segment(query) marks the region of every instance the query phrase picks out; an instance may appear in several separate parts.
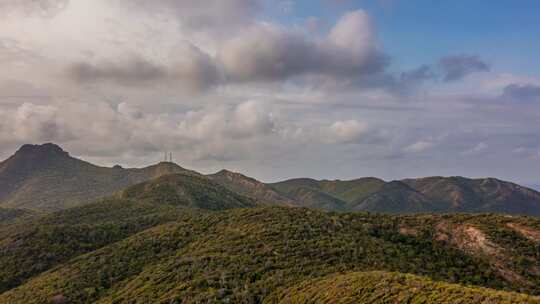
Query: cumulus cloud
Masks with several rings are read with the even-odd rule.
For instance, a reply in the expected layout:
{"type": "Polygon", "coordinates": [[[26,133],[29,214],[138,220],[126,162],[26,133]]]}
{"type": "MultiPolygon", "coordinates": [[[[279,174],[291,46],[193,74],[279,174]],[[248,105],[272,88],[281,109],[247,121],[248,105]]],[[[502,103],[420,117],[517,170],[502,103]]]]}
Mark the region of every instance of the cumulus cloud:
{"type": "Polygon", "coordinates": [[[532,84],[510,84],[505,87],[503,91],[502,98],[508,100],[522,102],[540,101],[540,86],[532,84]]]}
{"type": "Polygon", "coordinates": [[[158,5],[155,1],[137,0],[113,0],[121,3],[129,9],[137,9],[159,15],[167,15],[172,13],[180,22],[183,27],[190,29],[216,31],[226,31],[244,25],[251,23],[255,14],[260,10],[261,5],[259,0],[206,0],[202,1],[196,0],[161,0],[158,5]]]}
{"type": "Polygon", "coordinates": [[[9,142],[15,139],[24,142],[47,141],[64,141],[70,139],[72,135],[69,129],[66,129],[61,117],[61,113],[57,107],[50,105],[38,105],[30,103],[23,103],[11,111],[4,111],[0,112],[0,141],[5,141],[9,142]]]}
{"type": "Polygon", "coordinates": [[[325,38],[315,40],[311,39],[301,32],[285,29],[279,26],[263,23],[247,30],[225,43],[217,56],[224,67],[225,72],[231,79],[239,81],[274,80],[281,80],[296,76],[307,75],[327,75],[341,77],[354,77],[382,71],[386,63],[386,57],[379,51],[369,17],[362,11],[356,11],[344,15],[325,38]]]}
{"type": "Polygon", "coordinates": [[[71,65],[67,70],[68,77],[80,83],[111,82],[125,86],[158,85],[171,84],[194,91],[203,91],[217,84],[220,80],[220,74],[218,68],[212,58],[195,46],[186,43],[175,49],[174,53],[174,57],[168,65],[160,65],[140,57],[120,58],[118,62],[101,61],[96,63],[80,62],[71,65]]]}
{"type": "Polygon", "coordinates": [[[35,60],[38,56],[36,52],[26,47],[14,39],[0,37],[0,63],[7,65],[9,64],[20,65],[24,65],[29,63],[35,60]]]}
{"type": "Polygon", "coordinates": [[[462,152],[463,155],[475,155],[480,153],[486,150],[489,146],[485,142],[481,142],[475,145],[471,148],[462,152]]]}
{"type": "Polygon", "coordinates": [[[261,136],[271,133],[274,128],[274,123],[272,115],[261,103],[253,101],[248,101],[232,107],[223,106],[210,109],[206,109],[198,111],[190,111],[179,125],[179,130],[195,139],[204,141],[213,138],[219,138],[244,139],[256,136],[261,136]]]}
{"type": "Polygon", "coordinates": [[[418,153],[423,152],[430,149],[435,145],[432,141],[421,140],[406,146],[403,150],[404,152],[409,153],[418,153]]]}
{"type": "Polygon", "coordinates": [[[228,106],[210,107],[199,110],[167,114],[155,114],[145,113],[132,104],[124,102],[114,106],[101,102],[72,102],[65,100],[57,100],[50,105],[40,105],[33,103],[25,103],[8,109],[0,110],[0,145],[12,144],[14,140],[18,144],[53,141],[61,144],[66,143],[97,155],[105,155],[117,153],[121,151],[136,151],[159,152],[165,149],[187,151],[191,153],[191,158],[204,157],[226,158],[231,152],[238,157],[249,153],[249,149],[243,150],[246,144],[254,141],[262,143],[274,135],[275,123],[271,112],[260,102],[250,101],[228,106]]]}
{"type": "Polygon", "coordinates": [[[104,81],[108,82],[112,81],[124,85],[139,85],[142,83],[160,81],[164,79],[166,75],[165,68],[159,66],[140,58],[134,58],[122,63],[115,63],[103,62],[96,64],[85,62],[76,63],[68,68],[68,74],[75,81],[83,83],[89,82],[104,81]]]}
{"type": "Polygon", "coordinates": [[[356,120],[347,120],[345,121],[336,121],[326,129],[323,133],[325,142],[334,143],[352,143],[359,142],[368,132],[368,124],[360,122],[356,120]]]}
{"type": "Polygon", "coordinates": [[[51,17],[55,15],[67,7],[70,1],[70,0],[22,0],[12,1],[8,0],[0,1],[0,15],[6,15],[19,14],[36,16],[45,17],[51,17]]]}
{"type": "MultiPolygon", "coordinates": [[[[325,175],[339,172],[356,178],[361,167],[363,174],[425,174],[417,168],[448,166],[442,173],[462,174],[477,173],[471,167],[484,159],[459,156],[462,151],[480,149],[479,142],[489,142],[489,158],[506,159],[514,147],[528,147],[526,157],[517,157],[504,170],[533,175],[539,169],[524,161],[538,152],[539,143],[535,135],[540,103],[528,102],[526,111],[509,103],[473,105],[464,90],[473,87],[478,79],[470,77],[452,89],[452,96],[439,96],[449,92],[436,80],[457,80],[490,67],[478,56],[450,56],[438,62],[403,71],[398,68],[405,62],[398,58],[398,66],[392,66],[377,40],[376,30],[364,10],[349,12],[333,21],[326,15],[313,16],[303,25],[301,16],[285,16],[296,22],[281,24],[283,12],[276,11],[278,0],[268,4],[259,0],[42,0],[0,0],[0,155],[6,156],[20,144],[55,141],[73,153],[103,164],[114,162],[140,166],[160,160],[163,150],[174,151],[176,160],[188,167],[204,171],[205,166],[230,167],[234,163],[241,172],[261,174],[275,178],[293,175],[325,175]],[[428,98],[416,98],[414,88],[420,85],[428,98]],[[251,164],[251,171],[240,170],[247,164],[251,164]],[[130,159],[133,154],[141,159],[130,159]]],[[[538,100],[535,79],[510,77],[483,91],[491,94],[489,101],[538,100]]],[[[349,5],[334,7],[343,12],[349,5]]]]}
{"type": "Polygon", "coordinates": [[[444,57],[439,61],[439,66],[443,73],[443,79],[447,82],[459,80],[473,73],[478,72],[485,72],[490,70],[490,66],[479,57],[474,55],[469,55],[463,54],[461,55],[456,55],[444,57]]]}

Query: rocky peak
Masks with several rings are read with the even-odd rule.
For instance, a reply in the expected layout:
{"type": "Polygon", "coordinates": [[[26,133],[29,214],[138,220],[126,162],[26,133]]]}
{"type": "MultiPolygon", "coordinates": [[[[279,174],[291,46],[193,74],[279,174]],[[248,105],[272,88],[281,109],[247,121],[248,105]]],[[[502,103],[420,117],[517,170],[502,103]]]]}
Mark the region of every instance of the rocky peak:
{"type": "Polygon", "coordinates": [[[51,143],[48,143],[40,145],[34,145],[26,144],[21,147],[15,154],[15,156],[33,157],[52,156],[69,156],[69,153],[65,151],[59,146],[55,144],[51,143]]]}

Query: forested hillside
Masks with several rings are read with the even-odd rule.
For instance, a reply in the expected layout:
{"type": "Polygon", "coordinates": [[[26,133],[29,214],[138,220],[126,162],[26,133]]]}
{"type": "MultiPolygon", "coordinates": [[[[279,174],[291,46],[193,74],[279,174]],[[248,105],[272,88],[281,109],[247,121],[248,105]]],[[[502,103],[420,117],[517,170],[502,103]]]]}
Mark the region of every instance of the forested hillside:
{"type": "Polygon", "coordinates": [[[507,304],[529,304],[540,303],[540,298],[514,293],[496,291],[483,288],[469,287],[433,281],[422,277],[397,273],[379,272],[357,272],[348,274],[332,275],[319,279],[305,282],[270,297],[263,302],[265,303],[302,304],[319,303],[354,304],[370,304],[401,303],[422,304],[435,303],[444,304],[448,303],[507,304]]]}
{"type": "Polygon", "coordinates": [[[30,277],[45,271],[72,258],[115,242],[148,228],[171,221],[190,214],[196,214],[204,210],[224,210],[233,208],[254,206],[252,200],[229,191],[221,186],[203,177],[189,174],[176,174],[156,179],[151,182],[139,184],[131,187],[113,197],[80,207],[73,208],[40,217],[32,217],[0,228],[0,293],[20,284],[30,277]]]}
{"type": "MultiPolygon", "coordinates": [[[[535,218],[488,215],[449,215],[395,216],[360,213],[332,213],[300,208],[274,207],[261,207],[218,212],[185,213],[166,224],[160,225],[62,262],[55,268],[33,275],[31,279],[1,294],[0,302],[13,303],[47,303],[53,299],[63,299],[72,303],[142,303],[259,302],[310,280],[346,272],[384,271],[408,273],[424,276],[436,281],[478,286],[531,294],[540,294],[539,257],[539,220],[535,218]]],[[[434,292],[438,285],[425,284],[421,292],[434,292]]],[[[497,294],[489,290],[488,295],[497,294]]],[[[516,297],[512,295],[500,299],[516,297]]]]}

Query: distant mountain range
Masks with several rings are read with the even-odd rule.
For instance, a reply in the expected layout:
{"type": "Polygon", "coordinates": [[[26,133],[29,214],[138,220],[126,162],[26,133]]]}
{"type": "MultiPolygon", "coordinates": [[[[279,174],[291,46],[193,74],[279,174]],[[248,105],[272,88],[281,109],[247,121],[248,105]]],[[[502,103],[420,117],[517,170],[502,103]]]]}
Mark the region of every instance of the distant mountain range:
{"type": "Polygon", "coordinates": [[[333,180],[317,180],[306,178],[293,179],[275,183],[265,184],[238,173],[223,170],[209,177],[233,190],[252,197],[263,203],[277,203],[335,211],[365,211],[387,213],[484,213],[488,212],[513,214],[540,215],[540,192],[509,182],[499,180],[494,178],[472,179],[461,177],[431,177],[387,182],[373,177],[361,178],[347,181],[333,180]]]}
{"type": "Polygon", "coordinates": [[[233,192],[252,198],[259,204],[270,205],[299,206],[335,211],[365,211],[387,213],[453,213],[457,212],[470,213],[489,212],[540,216],[540,192],[509,182],[499,180],[494,178],[470,179],[462,177],[429,177],[388,182],[374,177],[368,177],[345,181],[337,180],[318,180],[307,178],[292,179],[275,183],[265,183],[241,174],[225,170],[206,176],[183,168],[173,163],[166,162],[140,169],[125,169],[117,166],[112,168],[100,167],[72,157],[59,146],[52,144],[22,146],[13,156],[0,163],[0,207],[16,208],[50,212],[84,204],[113,194],[131,185],[175,173],[189,174],[212,180],[233,192]]]}

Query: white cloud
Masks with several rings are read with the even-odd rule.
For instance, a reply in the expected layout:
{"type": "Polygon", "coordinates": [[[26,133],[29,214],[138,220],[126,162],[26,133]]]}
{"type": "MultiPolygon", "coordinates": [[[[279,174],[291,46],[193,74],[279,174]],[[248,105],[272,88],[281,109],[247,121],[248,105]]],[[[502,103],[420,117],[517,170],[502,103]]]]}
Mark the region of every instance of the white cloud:
{"type": "Polygon", "coordinates": [[[22,142],[47,141],[65,141],[71,137],[70,130],[65,128],[61,115],[60,109],[52,105],[38,105],[30,103],[24,103],[10,111],[4,111],[0,112],[0,142],[11,142],[15,140],[22,142]]]}
{"type": "Polygon", "coordinates": [[[99,62],[94,64],[85,62],[79,62],[70,66],[67,72],[67,76],[71,79],[82,84],[93,83],[110,84],[112,83],[123,86],[129,86],[132,90],[134,87],[147,86],[171,86],[191,92],[200,92],[205,91],[220,82],[220,73],[212,58],[210,56],[191,44],[186,43],[177,46],[174,52],[174,58],[166,65],[160,65],[142,58],[120,58],[120,62],[99,62]]]}
{"type": "Polygon", "coordinates": [[[463,155],[476,155],[486,150],[489,146],[485,142],[481,142],[475,145],[471,148],[467,150],[462,152],[463,155]]]}
{"type": "MultiPolygon", "coordinates": [[[[502,76],[492,73],[477,73],[451,85],[435,80],[442,78],[436,64],[411,66],[403,71],[398,70],[404,61],[391,66],[378,40],[374,23],[364,11],[351,11],[332,21],[328,16],[312,16],[307,29],[302,16],[287,16],[300,23],[280,24],[283,12],[263,11],[269,7],[260,0],[90,0],[0,0],[0,154],[6,156],[23,143],[56,142],[75,154],[108,163],[113,161],[131,165],[144,165],[160,159],[163,149],[175,152],[175,159],[187,166],[196,164],[195,169],[235,164],[240,168],[251,166],[253,173],[276,177],[288,175],[331,174],[340,168],[352,178],[362,174],[413,175],[422,168],[441,168],[442,173],[468,174],[481,162],[479,158],[458,157],[462,151],[480,149],[478,142],[490,143],[489,157],[499,161],[515,147],[527,147],[526,157],[516,157],[506,167],[507,171],[536,176],[538,162],[530,164],[540,145],[536,135],[540,104],[533,102],[514,104],[497,102],[506,86],[513,84],[512,96],[536,96],[537,88],[523,85],[540,85],[538,79],[516,75],[502,76]],[[407,89],[422,85],[426,93],[407,89]]],[[[449,71],[459,78],[484,68],[476,57],[458,61],[460,69],[449,71]]],[[[337,6],[340,12],[348,6],[337,6]]]]}
{"type": "MultiPolygon", "coordinates": [[[[144,114],[136,107],[123,101],[115,108],[107,104],[95,102],[90,103],[57,100],[52,105],[39,105],[28,103],[0,112],[0,145],[16,142],[17,144],[54,141],[60,143],[67,143],[73,147],[99,154],[115,153],[113,151],[142,151],[157,152],[166,149],[184,150],[206,155],[212,154],[216,157],[220,157],[220,151],[211,151],[217,147],[223,152],[232,142],[243,143],[253,140],[262,142],[269,136],[273,136],[274,122],[271,114],[260,103],[249,101],[231,107],[225,106],[174,114],[144,114]]],[[[238,156],[250,151],[240,151],[231,148],[238,156]]]]}
{"type": "Polygon", "coordinates": [[[147,13],[162,15],[173,14],[180,22],[181,26],[190,29],[198,30],[221,31],[227,31],[233,28],[251,23],[255,14],[260,10],[261,6],[259,0],[206,0],[202,1],[196,0],[160,0],[159,5],[152,1],[140,0],[113,0],[121,3],[129,9],[137,9],[147,13]]]}
{"type": "Polygon", "coordinates": [[[421,140],[409,145],[404,148],[404,152],[409,153],[418,153],[423,152],[430,149],[434,146],[434,142],[430,141],[421,140]]]}
{"type": "Polygon", "coordinates": [[[323,141],[331,143],[354,143],[362,140],[364,136],[368,133],[369,129],[367,124],[360,122],[356,120],[348,120],[344,121],[337,121],[328,127],[323,134],[323,141]]]}
{"type": "Polygon", "coordinates": [[[66,8],[70,1],[70,0],[22,0],[12,1],[8,0],[0,1],[0,16],[21,15],[19,14],[36,16],[47,18],[51,17],[66,8]]]}
{"type": "Polygon", "coordinates": [[[327,37],[319,39],[311,39],[302,32],[286,29],[282,27],[266,23],[261,23],[246,30],[226,43],[218,54],[218,58],[223,64],[225,72],[231,79],[241,81],[274,80],[283,80],[290,77],[306,75],[323,75],[341,77],[355,77],[367,75],[381,71],[386,63],[385,56],[378,50],[369,18],[364,11],[356,11],[344,15],[337,23],[327,37]]]}

